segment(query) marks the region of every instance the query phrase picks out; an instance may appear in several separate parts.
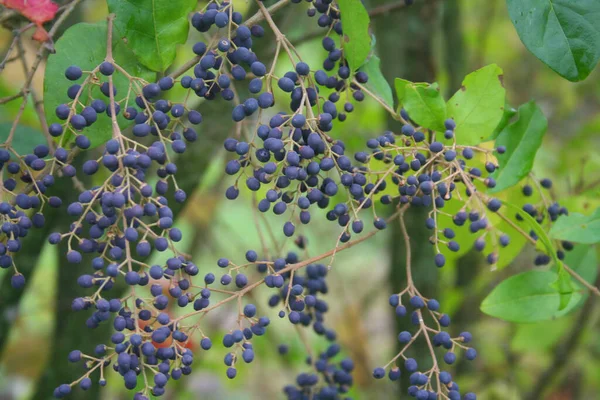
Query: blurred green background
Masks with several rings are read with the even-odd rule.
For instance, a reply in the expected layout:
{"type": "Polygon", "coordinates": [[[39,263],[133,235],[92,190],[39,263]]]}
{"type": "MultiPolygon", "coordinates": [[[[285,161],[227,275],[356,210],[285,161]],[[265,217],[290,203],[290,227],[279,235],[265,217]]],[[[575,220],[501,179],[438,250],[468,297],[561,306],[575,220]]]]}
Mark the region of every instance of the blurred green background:
{"type": "MultiPolygon", "coordinates": [[[[536,175],[554,179],[553,195],[571,210],[588,214],[600,204],[597,181],[600,164],[600,73],[597,69],[583,83],[570,83],[557,75],[524,49],[511,23],[503,0],[415,0],[416,5],[373,16],[372,28],[383,71],[391,85],[395,76],[415,81],[438,81],[446,95],[455,92],[465,74],[493,62],[503,68],[508,101],[514,107],[535,98],[549,120],[549,129],[535,164],[536,175]]],[[[452,333],[471,330],[480,356],[471,364],[458,363],[453,370],[460,386],[476,392],[481,400],[544,399],[560,400],[600,398],[600,343],[597,339],[599,307],[590,301],[577,313],[555,321],[522,325],[503,322],[480,313],[479,304],[499,280],[531,267],[533,250],[528,248],[511,265],[500,271],[491,271],[478,255],[468,254],[438,272],[430,261],[432,252],[418,215],[412,225],[416,252],[416,273],[422,293],[441,300],[443,309],[453,317],[452,333]]],[[[357,365],[352,395],[358,399],[387,399],[407,397],[398,385],[371,379],[372,368],[385,363],[395,354],[397,328],[393,310],[387,306],[387,296],[402,286],[402,255],[398,249],[399,237],[393,228],[354,248],[338,254],[331,272],[328,321],[337,330],[345,355],[351,356],[357,365]]],[[[59,288],[59,276],[72,275],[72,285],[85,268],[62,264],[56,248],[38,244],[32,251],[40,253],[19,304],[0,302],[0,316],[11,327],[0,332],[0,399],[51,398],[38,390],[52,381],[50,371],[76,379],[79,370],[56,356],[55,347],[94,346],[97,339],[82,339],[84,325],[63,331],[59,327],[80,322],[69,313],[57,312],[61,299],[69,303],[73,295],[59,288]]],[[[217,269],[216,260],[222,256],[241,261],[247,249],[261,250],[250,196],[242,191],[241,200],[226,203],[223,193],[229,182],[222,172],[225,159],[220,143],[232,131],[229,105],[197,104],[206,122],[200,130],[202,141],[179,173],[197,189],[177,219],[185,237],[179,248],[191,254],[203,274],[217,269]]],[[[236,380],[226,379],[219,339],[235,322],[235,310],[223,310],[205,319],[204,330],[216,344],[211,351],[196,356],[193,375],[170,387],[166,399],[283,399],[282,386],[293,382],[297,373],[305,369],[303,348],[293,327],[265,305],[264,312],[271,317],[273,326],[267,336],[253,340],[257,356],[253,364],[241,366],[236,380]],[[279,343],[290,345],[291,352],[282,358],[276,350],[279,343]]],[[[365,101],[350,114],[346,123],[337,125],[331,136],[344,138],[351,152],[361,149],[366,139],[397,128],[374,101],[365,101]]],[[[288,7],[276,15],[276,21],[311,65],[319,65],[325,54],[320,45],[317,23],[306,16],[307,3],[288,7]]],[[[336,225],[318,216],[300,232],[308,237],[308,253],[314,256],[332,248],[339,233],[336,225]]],[[[107,13],[104,1],[92,0],[82,3],[66,25],[103,20],[107,13]]],[[[0,74],[0,98],[16,92],[24,81],[23,70],[13,62],[0,74]]],[[[98,393],[75,393],[72,398],[130,399],[119,379],[109,379],[108,387],[98,393]]],[[[0,122],[12,121],[20,104],[17,100],[0,108],[0,122]]],[[[255,46],[268,56],[274,47],[272,39],[255,40],[255,46]]],[[[38,127],[34,111],[27,108],[22,123],[38,127]]],[[[0,47],[5,51],[11,41],[10,31],[1,30],[0,47]]],[[[244,1],[234,1],[238,10],[250,15],[256,10],[244,1]]],[[[314,335],[307,335],[315,351],[322,350],[326,344],[314,335]]],[[[193,55],[188,45],[180,48],[179,65],[193,55]]],[[[364,0],[368,10],[390,2],[382,0],[364,0]]],[[[267,294],[258,290],[253,301],[266,305],[267,294]]],[[[41,93],[43,71],[39,71],[34,86],[41,93]]],[[[274,230],[280,229],[281,220],[266,218],[274,230]]],[[[288,60],[282,57],[277,70],[285,73],[288,60]]],[[[25,40],[31,58],[37,44],[25,40]]],[[[197,32],[190,32],[189,44],[201,39],[197,32]]],[[[295,250],[293,242],[285,250],[295,250]]]]}

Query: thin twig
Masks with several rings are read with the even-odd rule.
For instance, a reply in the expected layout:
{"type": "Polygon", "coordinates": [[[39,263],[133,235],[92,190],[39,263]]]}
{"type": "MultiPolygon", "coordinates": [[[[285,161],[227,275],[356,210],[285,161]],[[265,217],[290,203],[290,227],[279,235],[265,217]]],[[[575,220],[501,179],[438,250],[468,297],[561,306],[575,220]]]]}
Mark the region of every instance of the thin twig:
{"type": "MultiPolygon", "coordinates": [[[[169,74],[168,76],[175,79],[183,74],[198,63],[202,56],[196,56],[186,62],[181,66],[169,74]]],[[[244,23],[242,25],[249,27],[256,25],[265,19],[262,11],[258,11],[244,23]]],[[[289,4],[289,0],[280,0],[271,6],[267,10],[271,15],[289,4]]]]}

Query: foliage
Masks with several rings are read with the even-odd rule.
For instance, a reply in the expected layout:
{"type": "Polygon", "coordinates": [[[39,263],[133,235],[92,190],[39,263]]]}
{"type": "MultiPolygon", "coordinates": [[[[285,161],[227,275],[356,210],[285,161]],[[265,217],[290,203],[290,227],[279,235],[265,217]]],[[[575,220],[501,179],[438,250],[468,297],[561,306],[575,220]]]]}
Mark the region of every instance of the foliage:
{"type": "MultiPolygon", "coordinates": [[[[48,57],[48,63],[44,77],[44,97],[46,117],[49,124],[61,122],[54,111],[57,106],[64,103],[64,72],[70,65],[77,65],[86,70],[93,70],[106,58],[106,22],[94,24],[81,23],[73,26],[55,43],[56,53],[48,57]]],[[[134,76],[136,80],[131,82],[131,86],[136,85],[140,86],[154,78],[153,74],[138,63],[129,50],[121,42],[114,40],[115,47],[113,51],[115,60],[134,76]]],[[[85,130],[85,135],[90,139],[92,148],[103,144],[112,137],[111,122],[109,118],[102,118],[85,130]]],[[[87,80],[81,84],[75,84],[71,87],[77,97],[77,101],[81,106],[91,107],[92,100],[101,95],[102,89],[100,85],[94,84],[86,86],[87,80]]],[[[122,90],[117,93],[118,97],[125,95],[133,88],[128,87],[130,82],[124,74],[116,74],[114,85],[122,90]]],[[[62,146],[66,146],[74,140],[75,136],[72,132],[66,132],[56,141],[62,146]]],[[[129,124],[121,113],[118,118],[120,125],[125,127],[129,124]]],[[[132,93],[125,101],[124,106],[133,103],[135,97],[132,93]]]]}
{"type": "Polygon", "coordinates": [[[127,47],[131,49],[141,64],[152,70],[161,72],[167,69],[175,59],[176,45],[185,43],[189,31],[188,15],[196,5],[196,1],[190,0],[182,0],[163,2],[150,0],[133,2],[114,0],[108,0],[108,11],[115,14],[115,27],[121,36],[127,47]]]}
{"type": "Polygon", "coordinates": [[[547,129],[547,120],[535,102],[529,102],[519,107],[517,120],[505,126],[496,138],[496,144],[505,146],[507,150],[504,154],[498,155],[499,168],[495,174],[496,184],[494,191],[500,191],[517,184],[531,172],[536,153],[541,145],[543,137],[547,129]]]}
{"type": "MultiPolygon", "coordinates": [[[[571,212],[554,198],[553,180],[534,176],[534,161],[549,125],[541,107],[533,100],[513,109],[507,101],[503,69],[492,63],[466,75],[456,93],[446,100],[444,85],[394,78],[396,103],[369,34],[370,12],[359,0],[313,1],[307,13],[322,29],[321,46],[326,53],[319,66],[301,55],[272,15],[289,2],[281,0],[268,8],[258,0],[254,16],[239,12],[232,3],[209,2],[188,18],[197,3],[189,0],[126,2],[109,0],[107,22],[71,25],[54,43],[49,35],[39,49],[35,65],[19,94],[1,101],[23,100],[12,122],[0,124],[2,174],[0,267],[6,270],[14,290],[26,287],[26,277],[15,260],[30,230],[43,228],[49,207],[58,209],[71,224],[52,224],[48,239],[81,274],[73,284],[88,294],[72,299],[71,310],[88,314],[87,329],[111,324],[115,332],[92,349],[72,349],[68,361],[86,365],[81,375],[59,385],[52,394],[59,399],[70,395],[75,386],[88,391],[96,381],[103,387],[110,368],[137,400],[161,397],[197,364],[197,355],[215,347],[224,348],[225,377],[235,379],[241,364],[251,364],[273,329],[267,308],[271,307],[299,333],[297,344],[308,357],[307,366],[283,388],[286,398],[337,398],[350,392],[358,366],[347,354],[328,314],[337,276],[331,273],[337,254],[370,240],[391,225],[398,226],[405,257],[406,279],[402,287],[393,287],[388,302],[397,317],[409,320],[397,336],[400,347],[391,360],[372,370],[373,378],[399,381],[403,372],[410,374],[408,394],[419,399],[476,399],[475,394],[460,388],[448,370],[461,357],[471,362],[477,357],[472,334],[459,323],[459,334],[450,333],[451,317],[432,293],[422,293],[414,276],[414,238],[406,217],[422,210],[431,248],[429,268],[455,268],[456,261],[473,249],[481,253],[492,270],[507,268],[520,254],[531,266],[498,283],[479,305],[485,314],[513,323],[547,322],[580,310],[589,294],[600,295],[595,283],[597,276],[598,210],[590,215],[571,212]],[[175,224],[183,205],[207,199],[179,182],[181,168],[193,168],[198,159],[188,159],[191,149],[213,133],[224,146],[226,179],[211,178],[225,189],[217,202],[250,200],[260,250],[227,248],[211,272],[183,247],[194,233],[188,224],[175,224]],[[369,99],[400,125],[382,133],[369,132],[365,145],[354,151],[355,136],[343,134],[356,108],[366,107],[369,99]],[[27,104],[37,96],[31,90],[33,75],[45,57],[43,110],[35,104],[42,132],[22,124],[27,104]],[[318,240],[334,239],[334,247],[314,253],[319,244],[309,243],[303,227],[316,220],[329,221],[334,228],[318,240]],[[219,341],[204,331],[208,313],[233,316],[219,341]],[[192,45],[193,58],[173,68],[179,45],[186,43],[191,25],[200,39],[192,45]],[[55,190],[68,184],[63,178],[71,178],[79,193],[70,200],[55,190]],[[409,354],[419,343],[427,349],[425,365],[409,354]],[[229,134],[218,114],[225,114],[234,128],[229,134]],[[318,347],[305,338],[310,332],[320,339],[318,347]],[[272,46],[274,55],[260,50],[272,46]]],[[[600,12],[594,2],[508,1],[510,16],[526,48],[561,75],[572,81],[585,79],[598,61],[599,34],[590,17],[600,12]]],[[[74,1],[65,6],[56,28],[79,2],[74,1]]],[[[279,345],[278,352],[285,356],[290,348],[279,345]]]]}
{"type": "Polygon", "coordinates": [[[457,140],[462,144],[469,145],[475,145],[481,143],[488,137],[500,122],[503,115],[505,100],[505,90],[503,84],[503,72],[497,65],[492,64],[473,72],[465,77],[460,88],[447,102],[447,116],[455,120],[457,140]]]}
{"type": "Polygon", "coordinates": [[[594,68],[600,58],[600,29],[597,23],[597,19],[600,12],[600,4],[594,0],[507,0],[508,8],[511,19],[521,39],[527,48],[537,57],[561,76],[571,81],[579,81],[585,79],[594,68]]]}

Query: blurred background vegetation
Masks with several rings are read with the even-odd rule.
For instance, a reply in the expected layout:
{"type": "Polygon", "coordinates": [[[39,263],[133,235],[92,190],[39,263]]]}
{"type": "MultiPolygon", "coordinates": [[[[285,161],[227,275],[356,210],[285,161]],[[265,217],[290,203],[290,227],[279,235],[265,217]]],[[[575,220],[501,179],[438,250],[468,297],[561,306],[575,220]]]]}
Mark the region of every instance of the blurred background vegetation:
{"type": "MultiPolygon", "coordinates": [[[[549,120],[549,129],[533,170],[540,176],[554,179],[553,195],[571,210],[588,214],[600,204],[598,178],[600,163],[600,71],[595,71],[582,83],[571,83],[559,77],[526,50],[513,28],[503,0],[415,0],[415,6],[398,8],[372,17],[372,28],[383,71],[391,85],[395,76],[415,81],[438,81],[446,95],[455,92],[465,74],[493,62],[503,68],[508,101],[514,107],[535,98],[549,120]]],[[[532,324],[508,324],[479,312],[480,302],[501,279],[531,267],[533,250],[527,250],[505,269],[492,272],[479,256],[468,253],[438,272],[433,265],[421,215],[415,215],[412,230],[418,285],[425,295],[438,297],[453,320],[452,332],[472,330],[480,357],[473,363],[455,365],[458,384],[476,392],[481,400],[600,399],[600,343],[597,339],[600,308],[590,300],[577,313],[558,320],[532,324]]],[[[67,364],[66,354],[72,349],[90,350],[97,343],[108,341],[109,331],[85,332],[85,317],[70,313],[70,302],[76,295],[75,281],[83,270],[63,262],[58,249],[44,244],[46,235],[66,222],[58,215],[49,217],[49,228],[27,243],[24,258],[30,279],[24,293],[16,293],[9,288],[6,271],[0,269],[0,399],[47,399],[56,385],[78,377],[78,368],[67,364]]],[[[357,365],[352,395],[358,399],[407,398],[399,385],[373,381],[370,371],[395,355],[397,323],[386,299],[403,282],[403,250],[393,228],[356,247],[338,254],[330,275],[329,322],[338,332],[345,354],[352,357],[357,365]]],[[[225,155],[221,152],[223,139],[232,133],[229,104],[212,104],[197,104],[206,119],[200,131],[201,139],[179,163],[178,179],[189,192],[196,191],[178,215],[178,224],[185,234],[179,248],[192,254],[202,273],[216,270],[218,257],[242,258],[247,249],[260,249],[251,197],[227,203],[223,193],[229,183],[223,172],[225,155]]],[[[265,293],[257,292],[255,302],[264,305],[276,328],[254,342],[257,358],[251,365],[241,366],[237,379],[227,380],[219,344],[195,358],[194,374],[172,386],[166,399],[282,399],[282,387],[295,379],[295,374],[305,369],[303,349],[292,325],[276,317],[277,310],[267,310],[265,293]],[[279,343],[291,346],[289,354],[281,357],[276,350],[279,343]]],[[[374,101],[364,101],[331,135],[345,140],[351,152],[361,149],[366,139],[397,128],[374,101]]],[[[320,46],[319,27],[303,13],[307,3],[288,7],[276,15],[276,20],[310,65],[319,65],[325,53],[320,46]]],[[[321,217],[302,230],[308,239],[308,253],[317,255],[331,248],[339,231],[321,217]]],[[[76,23],[102,21],[107,13],[104,0],[84,0],[65,27],[76,23]]],[[[203,331],[217,342],[235,321],[235,309],[206,317],[203,331]]],[[[23,85],[24,72],[18,63],[12,63],[0,74],[0,98],[14,93],[23,85]]],[[[130,399],[119,381],[109,379],[108,387],[98,392],[74,392],[70,398],[95,399],[130,399]]],[[[12,122],[20,102],[11,102],[0,108],[0,123],[12,122]]],[[[254,43],[263,60],[273,51],[274,45],[268,36],[254,43]]],[[[34,110],[27,108],[22,122],[36,129],[38,123],[34,110]]],[[[0,30],[0,46],[5,52],[11,40],[10,30],[0,30]]],[[[236,9],[250,15],[255,11],[251,3],[235,0],[236,9]]],[[[395,0],[365,0],[366,8],[371,10],[395,0]]],[[[179,65],[191,57],[191,46],[180,47],[179,65]]],[[[308,336],[314,348],[321,351],[325,344],[313,334],[308,336]]],[[[44,74],[37,74],[34,86],[41,94],[44,74]]],[[[33,57],[35,44],[26,39],[28,57],[33,57]]],[[[190,33],[189,44],[202,39],[196,31],[190,33]]],[[[286,72],[287,59],[277,64],[281,73],[286,72]]],[[[72,190],[68,181],[62,183],[66,197],[72,190]]],[[[270,220],[276,230],[281,225],[270,220]]],[[[292,242],[286,250],[296,250],[292,242]]]]}

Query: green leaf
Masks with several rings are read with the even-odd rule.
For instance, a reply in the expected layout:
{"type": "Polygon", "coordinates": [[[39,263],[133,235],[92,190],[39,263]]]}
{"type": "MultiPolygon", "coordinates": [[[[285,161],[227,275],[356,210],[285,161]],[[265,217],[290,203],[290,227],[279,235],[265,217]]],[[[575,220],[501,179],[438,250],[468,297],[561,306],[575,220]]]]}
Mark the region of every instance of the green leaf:
{"type": "Polygon", "coordinates": [[[551,320],[534,323],[519,324],[516,328],[516,331],[510,342],[511,349],[516,352],[524,353],[549,351],[559,342],[562,337],[569,329],[572,325],[573,321],[569,318],[561,318],[559,319],[551,320]]]}
{"type": "Polygon", "coordinates": [[[372,92],[376,94],[378,98],[391,108],[394,107],[392,90],[382,73],[380,67],[380,60],[377,56],[373,55],[369,59],[360,69],[360,71],[364,71],[368,76],[368,80],[365,86],[372,92]]]}
{"type": "Polygon", "coordinates": [[[177,45],[185,43],[187,39],[189,30],[188,15],[197,4],[197,0],[137,0],[133,1],[113,0],[107,0],[109,12],[116,15],[114,22],[116,28],[120,35],[142,64],[152,70],[160,72],[165,71],[175,59],[177,45]]]}
{"type": "Polygon", "coordinates": [[[572,283],[570,276],[566,272],[562,263],[558,257],[555,249],[549,236],[534,218],[520,208],[508,202],[502,202],[506,207],[514,211],[524,220],[525,220],[536,234],[546,249],[548,255],[552,258],[557,269],[556,280],[552,283],[552,287],[560,296],[559,311],[564,309],[569,305],[574,293],[575,288],[572,283]]]}
{"type": "Polygon", "coordinates": [[[507,0],[509,14],[520,38],[529,51],[561,76],[571,81],[579,81],[585,79],[597,64],[600,56],[600,2],[596,0],[507,0]]]}
{"type": "Polygon", "coordinates": [[[572,297],[572,294],[574,290],[574,286],[572,282],[570,274],[566,271],[564,267],[560,264],[562,266],[558,268],[558,277],[551,285],[557,292],[560,296],[559,310],[564,310],[567,306],[572,297]]]}
{"type": "Polygon", "coordinates": [[[396,78],[394,83],[395,85],[396,95],[399,102],[399,107],[397,108],[401,108],[401,107],[404,102],[406,95],[406,85],[413,84],[411,85],[417,86],[426,87],[430,84],[426,83],[414,83],[404,79],[398,78],[396,78]]]}
{"type": "Polygon", "coordinates": [[[567,215],[560,216],[549,231],[549,234],[551,238],[559,240],[565,240],[585,244],[594,244],[600,242],[600,209],[597,209],[592,215],[588,216],[577,213],[571,213],[567,215]]]}
{"type": "Polygon", "coordinates": [[[468,223],[461,226],[455,226],[452,216],[457,213],[466,206],[464,199],[455,198],[445,204],[443,213],[437,213],[436,220],[438,226],[452,226],[455,233],[455,236],[453,240],[459,244],[459,250],[456,252],[450,251],[447,245],[440,245],[439,247],[440,253],[444,255],[447,264],[453,260],[458,260],[470,251],[473,247],[475,242],[471,233],[468,228],[468,223]]]}
{"type": "Polygon", "coordinates": [[[506,147],[506,153],[497,155],[499,167],[494,176],[496,180],[496,186],[491,192],[497,192],[516,184],[523,178],[528,175],[532,168],[536,153],[540,146],[548,124],[544,115],[535,102],[531,101],[519,107],[518,114],[518,119],[505,127],[496,140],[496,147],[501,145],[506,147]]]}
{"type": "Polygon", "coordinates": [[[407,112],[412,120],[419,125],[432,130],[440,131],[444,131],[444,122],[446,115],[446,105],[439,91],[438,83],[429,84],[425,83],[413,83],[397,77],[395,84],[400,104],[407,112]]]}
{"type": "Polygon", "coordinates": [[[457,143],[463,145],[476,145],[487,139],[499,123],[504,113],[505,91],[502,81],[504,72],[495,64],[491,64],[473,72],[466,76],[460,88],[447,103],[447,117],[455,120],[456,125],[455,132],[457,143]]]}
{"type": "MultiPolygon", "coordinates": [[[[513,219],[509,222],[501,218],[498,214],[492,213],[489,217],[489,221],[496,230],[510,236],[510,245],[506,246],[497,246],[498,242],[498,237],[493,235],[485,235],[485,239],[487,248],[492,249],[498,254],[498,259],[496,265],[497,269],[502,269],[508,266],[522,251],[527,242],[527,238],[518,229],[527,231],[528,225],[523,221],[513,219]]],[[[521,190],[507,190],[502,193],[498,193],[498,197],[520,207],[528,203],[537,201],[541,199],[539,192],[535,192],[530,196],[524,196],[521,190]]]]}
{"type": "MultiPolygon", "coordinates": [[[[30,154],[37,145],[44,144],[48,144],[42,132],[36,129],[23,125],[17,125],[12,141],[11,146],[19,155],[23,155],[30,154]]],[[[4,143],[8,137],[13,124],[9,122],[4,123],[0,123],[0,143],[4,143]]],[[[15,155],[11,153],[11,158],[15,157],[15,155]]]]}
{"type": "MultiPolygon", "coordinates": [[[[573,270],[587,282],[593,285],[598,274],[598,266],[597,253],[595,247],[590,245],[577,245],[570,251],[566,253],[564,263],[573,270]]],[[[575,284],[580,284],[576,281],[574,281],[575,284]]]]}
{"type": "Polygon", "coordinates": [[[370,20],[367,12],[364,6],[360,0],[337,0],[339,9],[344,21],[343,26],[343,33],[342,44],[344,52],[344,56],[353,72],[362,66],[370,52],[370,43],[371,39],[368,29],[370,20]]]}
{"type": "MultiPolygon", "coordinates": [[[[44,109],[49,125],[56,122],[63,123],[55,116],[55,108],[59,105],[70,101],[66,93],[67,89],[73,82],[68,81],[64,75],[66,68],[72,65],[78,65],[83,71],[91,71],[106,58],[106,37],[107,33],[106,22],[94,24],[80,23],[69,28],[55,44],[56,53],[49,56],[44,77],[44,109]]],[[[119,41],[114,41],[113,55],[117,64],[124,68],[129,74],[149,81],[154,80],[154,74],[138,63],[134,55],[119,41]]],[[[101,114],[95,123],[84,129],[82,133],[89,137],[93,147],[100,145],[112,137],[111,120],[106,114],[101,114]]],[[[125,98],[129,85],[128,79],[118,71],[113,74],[118,99],[125,98]]],[[[99,98],[108,103],[108,98],[101,93],[98,86],[94,85],[91,91],[92,98],[99,98]]],[[[58,138],[63,146],[73,141],[73,134],[66,130],[62,137],[58,138]]],[[[124,119],[121,112],[118,117],[119,125],[123,128],[133,123],[124,119]]],[[[86,105],[92,102],[85,91],[86,95],[81,97],[80,101],[86,105]]],[[[133,104],[135,96],[133,92],[129,98],[129,104],[133,104]]],[[[85,76],[78,81],[79,85],[84,81],[85,76]]],[[[124,102],[120,107],[124,109],[124,102]]]]}
{"type": "Polygon", "coordinates": [[[544,230],[534,218],[517,206],[508,202],[504,201],[503,205],[515,212],[515,214],[520,216],[532,229],[538,237],[538,239],[543,245],[545,247],[548,254],[553,260],[557,265],[562,265],[561,261],[557,257],[555,249],[550,239],[544,230]]]}
{"type": "MultiPolygon", "coordinates": [[[[484,313],[508,321],[525,323],[552,319],[563,313],[558,311],[561,303],[561,295],[551,286],[558,278],[557,273],[550,271],[528,271],[513,276],[501,282],[483,301],[480,308],[484,313]]],[[[581,296],[578,292],[572,294],[566,308],[573,307],[578,303],[581,296]]]]}
{"type": "Polygon", "coordinates": [[[513,116],[517,114],[517,109],[511,106],[507,103],[505,103],[504,109],[502,117],[500,121],[494,130],[492,134],[487,140],[495,140],[502,131],[509,123],[513,117],[513,116]]]}

